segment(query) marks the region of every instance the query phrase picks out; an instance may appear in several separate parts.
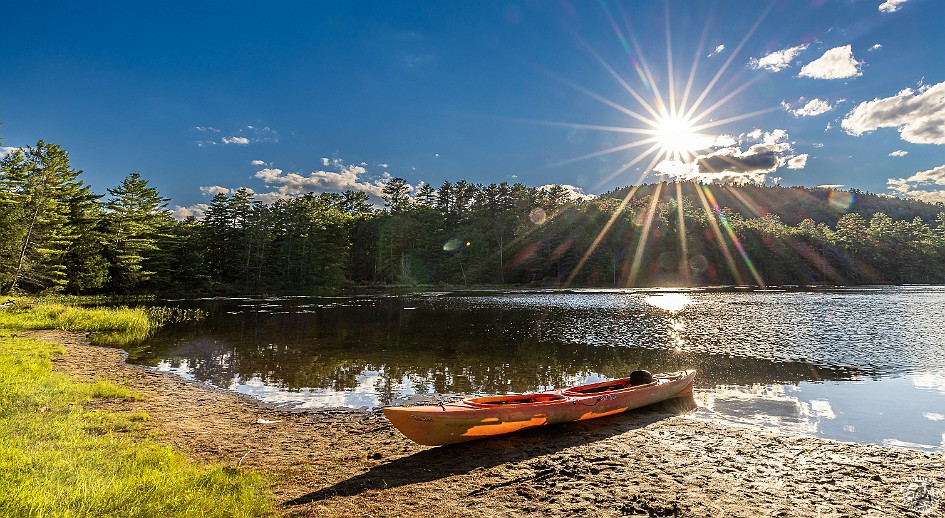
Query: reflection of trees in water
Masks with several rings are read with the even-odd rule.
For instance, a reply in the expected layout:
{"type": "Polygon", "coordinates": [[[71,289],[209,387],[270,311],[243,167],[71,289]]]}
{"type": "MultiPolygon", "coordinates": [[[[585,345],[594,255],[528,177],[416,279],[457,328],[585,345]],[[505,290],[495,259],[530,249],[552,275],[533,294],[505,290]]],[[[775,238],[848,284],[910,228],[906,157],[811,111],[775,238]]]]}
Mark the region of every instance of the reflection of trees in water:
{"type": "Polygon", "coordinates": [[[255,377],[282,389],[320,388],[340,391],[359,388],[363,374],[377,372],[375,391],[385,404],[396,397],[404,379],[419,393],[493,393],[530,391],[540,387],[569,385],[574,376],[594,373],[619,378],[640,367],[656,372],[693,368],[699,369],[698,385],[768,383],[847,378],[852,374],[796,362],[781,362],[674,349],[665,315],[645,310],[609,314],[605,311],[544,310],[492,307],[444,307],[422,304],[417,310],[405,311],[399,299],[377,299],[373,306],[308,309],[309,313],[225,313],[228,307],[218,302],[210,320],[197,326],[171,328],[132,355],[132,361],[153,365],[161,358],[186,359],[191,373],[197,378],[227,388],[236,378],[244,382],[255,377]],[[579,343],[583,335],[589,343],[579,343]]]}

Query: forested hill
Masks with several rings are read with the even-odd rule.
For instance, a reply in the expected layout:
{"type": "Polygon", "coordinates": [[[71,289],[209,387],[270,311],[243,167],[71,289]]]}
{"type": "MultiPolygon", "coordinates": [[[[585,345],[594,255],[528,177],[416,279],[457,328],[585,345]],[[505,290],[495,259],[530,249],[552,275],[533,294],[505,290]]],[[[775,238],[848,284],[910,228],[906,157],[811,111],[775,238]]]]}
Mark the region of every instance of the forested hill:
{"type": "Polygon", "coordinates": [[[532,187],[517,183],[481,185],[462,180],[413,189],[401,178],[392,178],[383,189],[384,208],[370,205],[366,192],[312,193],[262,204],[246,189],[216,194],[201,218],[176,221],[167,209],[167,200],[138,173],[132,173],[104,194],[92,193],[61,147],[41,141],[34,147],[15,150],[0,160],[0,293],[52,291],[75,293],[172,293],[182,295],[287,293],[310,294],[342,287],[370,285],[648,286],[897,283],[945,283],[945,207],[851,191],[660,182],[591,199],[578,199],[564,186],[532,187]]]}
{"type": "MultiPolygon", "coordinates": [[[[857,190],[836,190],[821,188],[762,186],[750,184],[713,186],[711,191],[719,207],[726,207],[745,218],[759,217],[771,213],[787,224],[796,225],[807,218],[833,227],[844,214],[856,213],[868,220],[878,213],[882,213],[895,220],[912,220],[917,217],[928,223],[934,222],[940,212],[945,211],[945,207],[914,200],[873,194],[857,190]]],[[[628,192],[634,191],[632,197],[636,199],[648,198],[658,191],[662,203],[677,197],[676,184],[646,184],[636,188],[626,187],[601,195],[608,198],[624,199],[628,192]]],[[[697,184],[685,182],[681,184],[682,197],[696,207],[702,203],[697,184]]]]}

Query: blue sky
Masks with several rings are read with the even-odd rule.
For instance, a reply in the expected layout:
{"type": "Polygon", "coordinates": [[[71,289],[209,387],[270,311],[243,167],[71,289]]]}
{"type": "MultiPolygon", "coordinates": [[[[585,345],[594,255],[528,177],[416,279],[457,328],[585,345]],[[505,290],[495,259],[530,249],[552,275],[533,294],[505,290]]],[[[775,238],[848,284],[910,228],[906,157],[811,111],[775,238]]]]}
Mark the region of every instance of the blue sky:
{"type": "Polygon", "coordinates": [[[412,186],[461,179],[481,183],[520,181],[533,187],[558,182],[590,195],[634,183],[674,177],[816,186],[826,184],[945,202],[945,2],[938,0],[659,1],[593,2],[563,1],[210,3],[7,3],[0,43],[4,58],[0,73],[0,131],[5,149],[35,144],[40,138],[63,146],[96,192],[102,193],[136,170],[168,197],[179,214],[198,211],[214,192],[246,186],[263,199],[350,188],[376,193],[389,176],[404,177],[412,186]]]}

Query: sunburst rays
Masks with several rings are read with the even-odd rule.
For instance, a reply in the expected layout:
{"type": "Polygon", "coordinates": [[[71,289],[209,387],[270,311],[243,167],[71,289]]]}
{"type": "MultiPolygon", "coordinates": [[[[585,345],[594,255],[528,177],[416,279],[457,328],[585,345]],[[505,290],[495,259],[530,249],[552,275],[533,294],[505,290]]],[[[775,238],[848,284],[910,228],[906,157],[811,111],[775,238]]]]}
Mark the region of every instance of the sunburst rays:
{"type": "MultiPolygon", "coordinates": [[[[637,103],[630,107],[580,85],[558,77],[560,82],[628,117],[631,122],[626,127],[546,121],[540,123],[551,125],[637,136],[636,140],[561,161],[551,167],[608,155],[635,152],[634,156],[603,178],[595,188],[599,188],[648,159],[648,163],[622,200],[618,208],[596,236],[566,280],[566,285],[572,282],[612,229],[616,220],[639,188],[658,165],[664,162],[673,162],[692,169],[701,168],[711,169],[709,164],[699,161],[699,152],[712,146],[715,136],[702,132],[778,110],[775,106],[716,119],[710,118],[724,106],[728,106],[761,76],[756,76],[732,88],[706,107],[720,81],[747,42],[774,6],[772,1],[702,90],[696,88],[697,69],[709,30],[710,17],[699,41],[684,87],[677,89],[669,4],[665,3],[666,84],[661,86],[626,16],[619,20],[605,5],[604,10],[614,34],[626,54],[639,82],[638,87],[584,40],[580,40],[587,53],[637,103]]],[[[709,218],[711,229],[733,279],[739,284],[745,283],[738,262],[747,269],[753,283],[763,286],[764,282],[725,216],[719,209],[709,185],[700,185],[696,190],[698,198],[709,218]]],[[[662,184],[657,184],[640,226],[635,250],[629,265],[628,285],[634,284],[642,268],[648,240],[656,214],[662,184]]],[[[688,251],[681,184],[676,185],[678,232],[680,238],[679,277],[689,284],[688,251]]]]}

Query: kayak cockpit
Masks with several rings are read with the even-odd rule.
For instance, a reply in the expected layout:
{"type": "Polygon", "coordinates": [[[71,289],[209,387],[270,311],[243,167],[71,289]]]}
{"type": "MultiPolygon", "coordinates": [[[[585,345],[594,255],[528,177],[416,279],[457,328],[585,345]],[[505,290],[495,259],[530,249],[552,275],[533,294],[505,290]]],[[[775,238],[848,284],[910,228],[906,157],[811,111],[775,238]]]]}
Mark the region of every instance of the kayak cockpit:
{"type": "Polygon", "coordinates": [[[656,379],[648,383],[638,384],[634,384],[630,378],[623,378],[621,379],[613,380],[580,386],[573,387],[562,391],[562,394],[570,396],[586,396],[609,392],[621,391],[651,386],[660,382],[656,379]]]}
{"type": "Polygon", "coordinates": [[[475,398],[463,400],[464,404],[476,407],[484,407],[515,406],[550,403],[563,401],[567,399],[565,396],[555,393],[534,393],[528,394],[505,396],[495,396],[475,398]]]}

